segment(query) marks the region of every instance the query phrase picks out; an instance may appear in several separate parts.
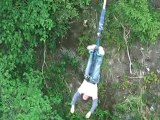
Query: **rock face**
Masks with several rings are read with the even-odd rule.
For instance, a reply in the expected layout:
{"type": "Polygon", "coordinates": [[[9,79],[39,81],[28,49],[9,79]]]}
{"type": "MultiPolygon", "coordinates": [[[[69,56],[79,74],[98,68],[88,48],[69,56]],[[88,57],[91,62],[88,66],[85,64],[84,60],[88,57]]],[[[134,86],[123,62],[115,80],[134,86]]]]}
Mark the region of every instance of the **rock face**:
{"type": "MultiPolygon", "coordinates": [[[[160,74],[160,39],[156,44],[148,46],[144,46],[139,44],[134,44],[131,48],[130,46],[130,51],[129,49],[132,64],[132,68],[133,74],[130,76],[140,76],[140,71],[144,74],[142,75],[146,74],[151,71],[158,72],[156,73],[160,74]]],[[[107,50],[107,54],[111,57],[107,57],[107,61],[106,61],[110,67],[115,78],[116,77],[121,77],[129,73],[129,62],[127,54],[125,50],[120,53],[113,48],[112,50],[107,50]]]]}
{"type": "Polygon", "coordinates": [[[152,45],[145,46],[140,44],[135,44],[131,46],[129,50],[132,63],[132,74],[129,73],[129,62],[126,50],[119,52],[114,49],[115,48],[106,50],[108,56],[110,56],[103,60],[106,62],[108,66],[103,65],[102,75],[101,79],[106,81],[106,92],[107,100],[112,102],[106,102],[106,103],[108,107],[112,103],[112,110],[115,110],[115,114],[122,117],[124,120],[128,119],[132,119],[133,116],[129,113],[123,114],[117,113],[116,107],[115,107],[120,101],[124,102],[130,98],[127,97],[137,95],[138,97],[143,96],[145,100],[143,101],[148,112],[152,112],[157,115],[160,110],[159,103],[160,105],[160,51],[160,40],[158,40],[156,44],[152,45]],[[107,68],[108,70],[105,69],[107,68]],[[147,77],[144,76],[149,76],[147,77]]]}

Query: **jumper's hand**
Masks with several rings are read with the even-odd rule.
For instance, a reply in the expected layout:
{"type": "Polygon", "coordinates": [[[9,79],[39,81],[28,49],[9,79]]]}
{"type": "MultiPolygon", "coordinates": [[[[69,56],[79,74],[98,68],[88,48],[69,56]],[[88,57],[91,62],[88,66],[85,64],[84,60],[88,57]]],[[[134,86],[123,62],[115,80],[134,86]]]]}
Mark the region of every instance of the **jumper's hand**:
{"type": "Polygon", "coordinates": [[[90,110],[86,115],[86,118],[90,118],[91,114],[90,110]]]}
{"type": "Polygon", "coordinates": [[[75,109],[74,105],[72,105],[70,111],[73,115],[74,112],[74,108],[75,109]]]}

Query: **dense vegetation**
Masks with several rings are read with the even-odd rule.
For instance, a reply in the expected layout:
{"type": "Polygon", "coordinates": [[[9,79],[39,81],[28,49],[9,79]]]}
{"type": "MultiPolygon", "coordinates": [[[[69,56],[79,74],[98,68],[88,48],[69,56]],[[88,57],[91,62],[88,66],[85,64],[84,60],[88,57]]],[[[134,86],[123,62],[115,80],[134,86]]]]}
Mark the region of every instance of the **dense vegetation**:
{"type": "MultiPolygon", "coordinates": [[[[61,55],[58,44],[65,38],[70,27],[70,23],[74,21],[81,21],[81,16],[83,11],[98,3],[96,0],[93,1],[89,0],[25,0],[22,1],[18,0],[1,0],[0,3],[0,75],[0,119],[5,120],[57,120],[84,119],[83,115],[79,114],[75,115],[70,115],[69,113],[71,97],[72,95],[68,86],[71,78],[68,76],[67,71],[68,67],[76,71],[78,66],[78,60],[73,57],[68,57],[67,52],[61,55]]],[[[108,11],[103,35],[103,39],[107,39],[109,41],[104,41],[103,44],[108,44],[120,47],[124,47],[124,41],[121,39],[126,39],[131,44],[136,41],[147,43],[155,43],[160,32],[160,12],[152,7],[149,1],[145,0],[121,0],[111,0],[108,5],[108,11]]],[[[144,115],[138,114],[138,109],[142,112],[145,105],[145,101],[141,101],[141,96],[130,96],[127,102],[117,104],[117,111],[123,112],[130,108],[130,113],[137,114],[137,120],[144,119],[144,115]]],[[[121,114],[114,115],[113,112],[100,107],[97,111],[93,119],[121,119],[121,114]]],[[[91,42],[93,42],[93,32],[87,35],[83,33],[83,37],[79,38],[78,55],[84,55],[85,53],[84,45],[89,43],[88,38],[92,38],[91,42]]],[[[151,74],[145,77],[146,83],[154,81],[159,82],[159,77],[154,74],[151,74]]],[[[156,113],[155,115],[149,114],[150,120],[160,117],[156,113]]],[[[105,89],[105,86],[101,85],[101,89],[105,89]]],[[[101,7],[101,4],[96,5],[101,7]]]]}

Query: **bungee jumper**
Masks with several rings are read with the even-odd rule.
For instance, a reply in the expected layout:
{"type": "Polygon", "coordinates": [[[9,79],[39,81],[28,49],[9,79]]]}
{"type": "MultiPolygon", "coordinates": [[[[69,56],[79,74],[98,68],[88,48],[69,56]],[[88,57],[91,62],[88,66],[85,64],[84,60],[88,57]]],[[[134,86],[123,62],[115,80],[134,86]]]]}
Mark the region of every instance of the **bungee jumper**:
{"type": "Polygon", "coordinates": [[[90,118],[91,114],[93,113],[96,108],[98,104],[98,91],[97,84],[99,83],[100,79],[100,67],[102,63],[103,57],[105,53],[103,48],[104,47],[100,46],[100,39],[103,28],[104,21],[106,9],[106,0],[104,0],[103,7],[101,13],[99,24],[97,35],[96,42],[96,44],[90,45],[86,48],[89,50],[89,54],[90,54],[86,69],[85,70],[84,76],[84,80],[80,87],[79,87],[77,91],[74,95],[72,99],[70,112],[73,113],[74,113],[75,109],[75,105],[77,101],[80,96],[81,95],[82,95],[82,99],[86,101],[90,96],[92,99],[92,106],[88,113],[86,114],[86,118],[90,118]]]}

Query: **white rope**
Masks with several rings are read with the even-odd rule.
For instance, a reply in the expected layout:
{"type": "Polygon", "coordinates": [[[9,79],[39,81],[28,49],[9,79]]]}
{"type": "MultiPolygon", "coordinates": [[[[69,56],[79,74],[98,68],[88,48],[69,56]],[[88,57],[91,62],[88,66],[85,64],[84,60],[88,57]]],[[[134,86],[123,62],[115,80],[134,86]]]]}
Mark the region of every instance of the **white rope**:
{"type": "Polygon", "coordinates": [[[106,4],[107,0],[104,0],[103,7],[104,10],[106,8],[106,4]]]}

